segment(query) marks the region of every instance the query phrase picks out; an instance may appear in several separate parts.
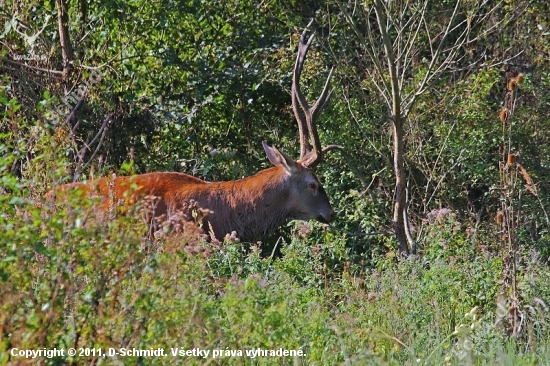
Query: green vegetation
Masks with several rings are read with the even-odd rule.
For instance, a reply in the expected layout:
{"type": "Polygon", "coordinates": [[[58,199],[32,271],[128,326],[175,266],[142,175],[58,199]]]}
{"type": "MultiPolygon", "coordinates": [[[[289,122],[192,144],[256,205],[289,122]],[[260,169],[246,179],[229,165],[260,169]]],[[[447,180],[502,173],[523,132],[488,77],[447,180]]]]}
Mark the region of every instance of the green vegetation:
{"type": "MultiPolygon", "coordinates": [[[[403,129],[403,163],[412,255],[406,257],[392,221],[395,186],[391,110],[382,84],[392,79],[383,60],[377,67],[369,51],[386,61],[387,51],[377,32],[371,2],[321,1],[70,1],[5,1],[0,11],[0,220],[0,365],[23,362],[23,356],[13,356],[13,350],[90,349],[74,356],[38,357],[46,364],[118,364],[457,365],[542,365],[550,363],[550,278],[549,257],[550,99],[548,6],[545,1],[489,2],[482,9],[470,1],[457,7],[456,19],[487,14],[487,22],[472,23],[470,40],[426,88],[421,89],[439,34],[452,18],[455,2],[411,2],[403,18],[391,18],[402,10],[396,2],[386,9],[392,22],[386,31],[391,40],[409,33],[398,31],[400,24],[414,24],[418,13],[433,34],[418,33],[405,65],[400,93],[416,99],[400,117],[403,129]],[[222,243],[197,237],[192,224],[182,232],[148,239],[140,203],[132,214],[104,219],[95,216],[98,202],[76,190],[65,202],[46,202],[42,196],[56,185],[108,175],[180,170],[208,180],[228,180],[250,175],[269,164],[260,146],[263,139],[296,156],[299,146],[289,93],[298,35],[313,16],[316,37],[303,71],[302,86],[309,101],[317,97],[331,65],[336,65],[331,103],[318,122],[322,144],[342,144],[344,152],[331,152],[316,170],[339,217],[333,227],[313,222],[291,222],[261,243],[242,243],[230,235],[222,243]],[[99,356],[90,352],[100,349],[164,349],[166,356],[99,356]],[[246,350],[301,350],[302,356],[246,356],[246,350]],[[170,354],[195,349],[211,351],[207,358],[170,354]],[[243,355],[225,356],[231,349],[243,355]]],[[[449,33],[441,50],[449,50],[461,39],[460,26],[449,33]]]]}

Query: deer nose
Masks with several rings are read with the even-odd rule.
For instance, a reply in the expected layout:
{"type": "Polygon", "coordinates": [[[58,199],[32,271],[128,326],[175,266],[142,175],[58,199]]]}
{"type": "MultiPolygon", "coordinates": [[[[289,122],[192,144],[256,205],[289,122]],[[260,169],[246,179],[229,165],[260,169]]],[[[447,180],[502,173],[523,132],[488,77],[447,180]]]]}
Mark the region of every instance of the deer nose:
{"type": "Polygon", "coordinates": [[[316,219],[321,222],[324,223],[329,223],[335,220],[336,216],[336,214],[332,209],[331,212],[327,215],[318,215],[316,219]]]}

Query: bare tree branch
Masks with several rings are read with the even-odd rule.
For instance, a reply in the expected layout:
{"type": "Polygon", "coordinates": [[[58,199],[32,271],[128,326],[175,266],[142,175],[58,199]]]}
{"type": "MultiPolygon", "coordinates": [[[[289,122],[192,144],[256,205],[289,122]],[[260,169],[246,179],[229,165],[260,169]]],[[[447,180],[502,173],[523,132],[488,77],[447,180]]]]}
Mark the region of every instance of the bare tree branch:
{"type": "MultiPolygon", "coordinates": [[[[394,197],[394,226],[402,253],[406,251],[406,235],[410,244],[414,244],[414,240],[407,231],[408,223],[402,221],[407,219],[407,191],[404,172],[404,123],[413,109],[419,97],[433,86],[435,81],[445,73],[459,70],[467,55],[467,50],[488,35],[497,31],[511,22],[517,14],[498,18],[494,17],[504,4],[501,0],[494,5],[487,0],[479,2],[466,2],[457,0],[449,12],[436,21],[426,18],[426,13],[433,3],[428,0],[422,0],[417,2],[373,0],[361,5],[353,0],[347,2],[339,0],[339,7],[348,24],[357,37],[361,49],[373,66],[366,71],[388,108],[389,119],[392,121],[394,145],[393,153],[396,182],[394,197]],[[428,60],[421,60],[421,70],[413,70],[413,65],[418,65],[416,58],[420,53],[419,40],[427,40],[428,60]]],[[[469,67],[488,65],[485,55],[481,55],[469,63],[469,67]]],[[[442,182],[438,182],[437,190],[442,182]]]]}

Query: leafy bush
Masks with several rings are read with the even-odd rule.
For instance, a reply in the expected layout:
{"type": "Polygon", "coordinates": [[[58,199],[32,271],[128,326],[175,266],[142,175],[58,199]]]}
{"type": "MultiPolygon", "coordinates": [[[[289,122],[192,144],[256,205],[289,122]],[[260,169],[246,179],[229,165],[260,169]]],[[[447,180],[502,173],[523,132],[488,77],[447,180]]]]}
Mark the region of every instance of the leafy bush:
{"type": "MultiPolygon", "coordinates": [[[[507,338],[499,326],[499,309],[496,298],[499,290],[500,259],[457,252],[442,255],[455,245],[452,235],[428,236],[435,243],[443,243],[445,248],[428,247],[431,254],[421,258],[399,261],[380,258],[386,264],[380,269],[349,266],[345,249],[330,235],[313,247],[299,235],[283,247],[281,258],[261,257],[258,244],[248,249],[230,236],[223,243],[185,240],[183,236],[152,242],[142,236],[146,229],[139,216],[118,217],[108,221],[97,221],[93,214],[94,201],[76,192],[65,202],[52,204],[29,198],[29,187],[37,183],[5,174],[3,178],[0,223],[2,229],[0,266],[2,321],[1,337],[2,361],[7,362],[10,348],[29,349],[74,347],[164,349],[168,353],[171,348],[222,350],[292,349],[304,351],[303,361],[288,358],[256,357],[253,364],[335,363],[382,364],[435,364],[544,362],[549,360],[548,304],[550,297],[544,290],[550,281],[548,268],[537,265],[539,259],[531,257],[520,283],[525,299],[525,324],[529,337],[516,340],[507,338]]],[[[45,358],[47,364],[94,362],[94,356],[45,358]]],[[[248,363],[246,356],[225,356],[215,361],[223,364],[248,363]]],[[[117,358],[122,362],[163,363],[162,359],[137,357],[117,358]]],[[[194,364],[204,364],[212,361],[197,357],[187,360],[194,364]]],[[[3,161],[4,170],[11,160],[7,152],[3,161]]],[[[441,229],[455,224],[442,223],[441,229]]]]}

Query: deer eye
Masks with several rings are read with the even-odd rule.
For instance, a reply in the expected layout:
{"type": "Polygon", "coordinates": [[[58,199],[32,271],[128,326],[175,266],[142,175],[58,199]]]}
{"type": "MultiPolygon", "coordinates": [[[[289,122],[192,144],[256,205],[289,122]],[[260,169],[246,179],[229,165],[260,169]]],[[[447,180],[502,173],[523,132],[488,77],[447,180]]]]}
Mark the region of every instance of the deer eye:
{"type": "Polygon", "coordinates": [[[316,184],[314,183],[309,183],[309,188],[310,188],[314,190],[316,189],[316,184]]]}

